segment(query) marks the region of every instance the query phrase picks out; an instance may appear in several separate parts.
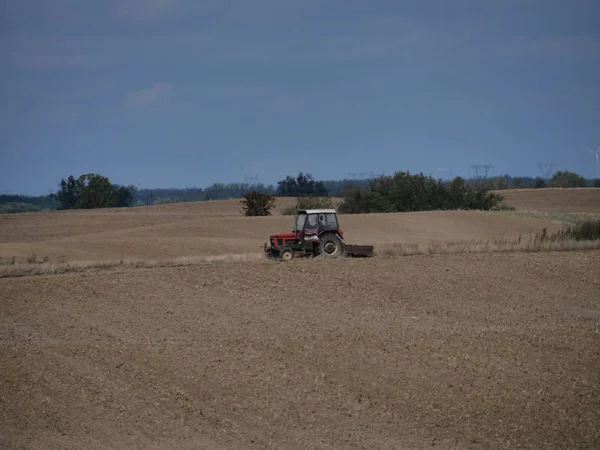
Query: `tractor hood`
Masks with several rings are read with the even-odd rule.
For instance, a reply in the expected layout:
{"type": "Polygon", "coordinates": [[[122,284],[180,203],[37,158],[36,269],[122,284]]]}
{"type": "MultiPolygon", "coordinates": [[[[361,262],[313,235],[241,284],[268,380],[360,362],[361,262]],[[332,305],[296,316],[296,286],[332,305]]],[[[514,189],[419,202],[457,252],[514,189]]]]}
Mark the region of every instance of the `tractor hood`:
{"type": "Polygon", "coordinates": [[[281,233],[279,234],[275,234],[270,236],[270,239],[293,239],[297,237],[296,233],[281,233]]]}

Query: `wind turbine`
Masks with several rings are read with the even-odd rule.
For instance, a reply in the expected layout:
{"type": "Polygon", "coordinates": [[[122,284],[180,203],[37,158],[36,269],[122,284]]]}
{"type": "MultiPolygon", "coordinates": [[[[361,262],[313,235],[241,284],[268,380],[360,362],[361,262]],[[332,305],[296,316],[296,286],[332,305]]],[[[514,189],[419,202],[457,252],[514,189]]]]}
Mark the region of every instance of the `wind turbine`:
{"type": "Polygon", "coordinates": [[[593,153],[596,155],[597,173],[596,179],[600,179],[600,147],[598,147],[598,149],[594,151],[595,150],[587,150],[588,152],[593,153]]]}

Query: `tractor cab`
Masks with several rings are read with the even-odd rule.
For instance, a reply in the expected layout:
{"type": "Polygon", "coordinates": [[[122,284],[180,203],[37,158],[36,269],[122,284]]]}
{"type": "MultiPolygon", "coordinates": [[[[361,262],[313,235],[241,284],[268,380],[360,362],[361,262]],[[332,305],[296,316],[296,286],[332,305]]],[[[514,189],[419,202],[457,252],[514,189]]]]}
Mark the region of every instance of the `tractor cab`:
{"type": "Polygon", "coordinates": [[[308,234],[308,235],[321,233],[326,231],[333,232],[338,232],[342,235],[337,218],[337,212],[333,209],[317,209],[313,210],[301,210],[296,213],[294,223],[293,231],[298,234],[308,234]]]}

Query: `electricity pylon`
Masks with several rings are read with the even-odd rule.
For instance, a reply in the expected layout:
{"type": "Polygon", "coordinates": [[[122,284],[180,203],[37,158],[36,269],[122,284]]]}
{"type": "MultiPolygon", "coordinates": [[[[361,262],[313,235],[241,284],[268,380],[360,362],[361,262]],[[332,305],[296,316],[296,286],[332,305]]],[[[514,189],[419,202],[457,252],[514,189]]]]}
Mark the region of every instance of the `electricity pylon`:
{"type": "Polygon", "coordinates": [[[538,164],[538,167],[542,176],[545,180],[549,179],[552,174],[554,165],[556,164],[545,163],[542,163],[538,164]]]}
{"type": "Polygon", "coordinates": [[[475,175],[476,179],[480,180],[481,178],[486,179],[488,175],[490,169],[494,166],[490,164],[486,164],[484,165],[474,165],[470,166],[475,170],[475,175]],[[482,176],[481,174],[482,170],[484,174],[482,176]]]}

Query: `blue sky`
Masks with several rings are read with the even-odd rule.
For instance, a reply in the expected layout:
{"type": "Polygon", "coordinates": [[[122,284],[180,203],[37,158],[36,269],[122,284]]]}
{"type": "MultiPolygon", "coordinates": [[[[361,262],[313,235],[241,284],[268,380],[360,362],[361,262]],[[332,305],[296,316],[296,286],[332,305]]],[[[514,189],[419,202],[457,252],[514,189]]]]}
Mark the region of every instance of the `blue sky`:
{"type": "Polygon", "coordinates": [[[113,182],[151,187],[202,187],[217,182],[243,181],[245,175],[257,175],[266,185],[303,170],[320,179],[338,179],[352,172],[392,173],[403,169],[446,177],[469,174],[471,164],[493,164],[490,174],[539,175],[537,163],[554,163],[556,169],[576,171],[587,177],[595,177],[595,158],[584,150],[600,147],[600,2],[593,0],[429,0],[413,1],[391,0],[144,0],[3,0],[0,9],[0,94],[0,192],[42,194],[55,189],[60,178],[90,172],[106,174],[113,182]]]}

